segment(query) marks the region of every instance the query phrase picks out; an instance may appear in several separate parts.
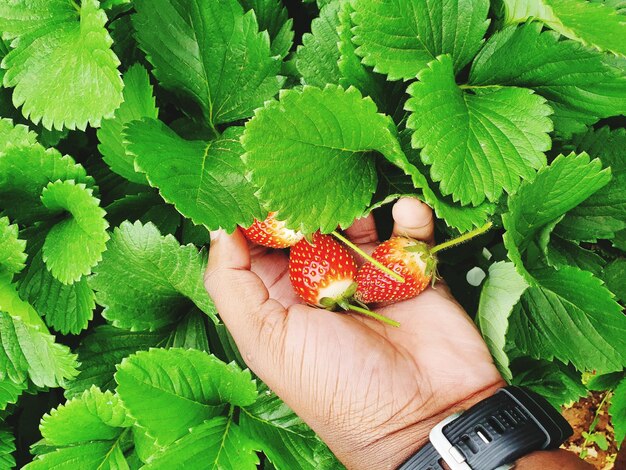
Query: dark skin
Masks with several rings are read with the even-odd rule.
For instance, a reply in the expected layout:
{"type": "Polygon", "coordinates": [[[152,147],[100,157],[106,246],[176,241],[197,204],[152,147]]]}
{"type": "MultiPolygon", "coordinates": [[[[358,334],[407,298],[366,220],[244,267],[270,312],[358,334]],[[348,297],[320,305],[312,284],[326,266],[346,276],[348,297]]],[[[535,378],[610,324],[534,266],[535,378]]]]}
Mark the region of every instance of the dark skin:
{"type": "MultiPolygon", "coordinates": [[[[429,429],[455,411],[462,410],[491,395],[500,387],[505,385],[480,334],[472,321],[443,284],[439,283],[413,299],[377,308],[377,312],[402,323],[398,329],[358,315],[333,313],[305,305],[292,289],[288,277],[287,258],[283,252],[256,247],[250,248],[241,232],[230,235],[220,232],[212,234],[212,242],[206,278],[206,287],[248,366],[306,422],[313,428],[348,469],[394,469],[426,442],[429,429]]],[[[394,233],[433,243],[434,229],[432,210],[416,199],[401,199],[394,207],[394,233]]],[[[366,252],[372,252],[378,241],[374,220],[370,217],[355,222],[345,234],[366,252]]],[[[547,469],[555,468],[588,469],[586,464],[557,452],[558,466],[551,467],[554,454],[543,452],[527,457],[544,459],[530,463],[547,469]]],[[[518,468],[539,468],[520,461],[518,468]]]]}

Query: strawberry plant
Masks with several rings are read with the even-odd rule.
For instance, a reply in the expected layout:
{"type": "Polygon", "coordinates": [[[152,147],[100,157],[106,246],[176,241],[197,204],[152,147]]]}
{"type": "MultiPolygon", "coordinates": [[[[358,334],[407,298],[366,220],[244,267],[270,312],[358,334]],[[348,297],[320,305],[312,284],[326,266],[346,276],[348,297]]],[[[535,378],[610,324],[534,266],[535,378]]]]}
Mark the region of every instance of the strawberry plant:
{"type": "MultiPolygon", "coordinates": [[[[438,239],[447,240],[492,221],[494,228],[487,234],[438,255],[438,271],[477,324],[505,380],[533,388],[559,407],[593,390],[611,390],[608,407],[618,443],[626,437],[626,120],[626,10],[620,0],[326,0],[310,1],[250,0],[16,0],[0,2],[0,463],[1,468],[234,468],[342,468],[325,443],[246,367],[202,284],[210,230],[252,226],[248,236],[262,236],[268,211],[278,213],[291,239],[284,248],[313,233],[331,234],[374,210],[384,227],[389,203],[403,196],[419,198],[435,209],[438,239]],[[480,287],[468,284],[466,273],[477,268],[488,274],[480,287]]],[[[435,266],[428,267],[420,284],[427,285],[435,266]]]]}

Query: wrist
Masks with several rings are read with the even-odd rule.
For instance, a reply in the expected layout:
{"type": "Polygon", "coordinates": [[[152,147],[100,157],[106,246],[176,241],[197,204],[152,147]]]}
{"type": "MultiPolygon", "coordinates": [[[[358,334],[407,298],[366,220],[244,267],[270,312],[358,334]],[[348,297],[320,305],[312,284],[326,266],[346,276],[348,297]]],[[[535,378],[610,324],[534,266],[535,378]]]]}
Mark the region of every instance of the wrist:
{"type": "Polygon", "coordinates": [[[428,442],[430,430],[445,418],[456,412],[468,409],[475,404],[491,396],[500,388],[506,386],[505,381],[501,380],[478,391],[432,416],[415,423],[411,423],[404,427],[379,436],[374,440],[360,446],[357,452],[351,452],[347,458],[342,459],[348,469],[395,469],[428,442]]]}
{"type": "Polygon", "coordinates": [[[593,468],[590,464],[582,460],[574,453],[562,449],[537,451],[527,455],[516,461],[514,470],[535,470],[539,468],[543,470],[560,470],[564,469],[573,470],[589,470],[593,468]]]}

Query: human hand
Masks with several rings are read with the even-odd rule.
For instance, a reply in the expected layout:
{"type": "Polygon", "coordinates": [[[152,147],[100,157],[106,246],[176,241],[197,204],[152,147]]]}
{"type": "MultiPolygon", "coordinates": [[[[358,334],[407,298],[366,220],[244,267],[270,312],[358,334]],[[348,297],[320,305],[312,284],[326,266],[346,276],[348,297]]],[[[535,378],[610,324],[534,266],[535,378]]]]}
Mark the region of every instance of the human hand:
{"type": "MultiPolygon", "coordinates": [[[[395,328],[356,314],[336,313],[304,305],[290,285],[287,256],[282,252],[256,246],[250,249],[242,233],[238,231],[231,235],[220,232],[212,241],[206,280],[206,287],[248,366],[306,422],[311,426],[348,468],[368,469],[395,468],[426,442],[428,433],[433,426],[455,411],[468,408],[505,385],[480,334],[471,320],[442,283],[428,289],[416,298],[378,308],[377,312],[400,322],[401,328],[395,328]]],[[[431,208],[414,199],[401,199],[393,208],[395,234],[432,242],[434,226],[431,208]]],[[[364,251],[371,253],[377,244],[376,228],[372,216],[355,222],[345,234],[364,251]]]]}

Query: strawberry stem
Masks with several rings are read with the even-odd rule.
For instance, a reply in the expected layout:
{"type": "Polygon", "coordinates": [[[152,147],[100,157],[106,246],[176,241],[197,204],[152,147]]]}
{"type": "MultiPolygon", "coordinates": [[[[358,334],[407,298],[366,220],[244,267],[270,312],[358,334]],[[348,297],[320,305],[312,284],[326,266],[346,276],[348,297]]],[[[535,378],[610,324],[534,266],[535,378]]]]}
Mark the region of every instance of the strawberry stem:
{"type": "Polygon", "coordinates": [[[484,233],[489,230],[492,226],[492,222],[488,222],[480,227],[470,231],[460,236],[437,245],[433,247],[429,250],[431,255],[437,252],[457,245],[467,241],[475,237],[484,233]]]}
{"type": "Polygon", "coordinates": [[[399,327],[400,323],[370,310],[350,304],[348,306],[350,310],[357,312],[375,319],[384,323],[390,325],[394,327],[399,327]]]}
{"type": "Polygon", "coordinates": [[[345,237],[336,231],[333,231],[332,234],[334,236],[352,249],[366,260],[371,263],[375,266],[380,270],[384,272],[399,282],[404,283],[405,279],[401,276],[387,267],[383,265],[378,261],[373,258],[358,247],[345,237]]]}

